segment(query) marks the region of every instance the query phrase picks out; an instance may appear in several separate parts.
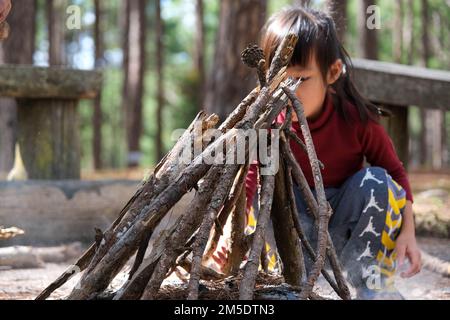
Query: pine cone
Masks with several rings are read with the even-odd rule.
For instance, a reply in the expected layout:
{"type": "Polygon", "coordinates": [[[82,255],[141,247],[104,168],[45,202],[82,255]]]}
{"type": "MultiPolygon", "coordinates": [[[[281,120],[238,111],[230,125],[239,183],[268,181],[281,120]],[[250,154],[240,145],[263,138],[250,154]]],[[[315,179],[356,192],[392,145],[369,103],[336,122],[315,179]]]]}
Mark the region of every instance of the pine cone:
{"type": "Polygon", "coordinates": [[[261,59],[265,59],[263,50],[257,45],[249,45],[241,54],[241,58],[244,64],[251,68],[257,68],[258,64],[261,59]]]}

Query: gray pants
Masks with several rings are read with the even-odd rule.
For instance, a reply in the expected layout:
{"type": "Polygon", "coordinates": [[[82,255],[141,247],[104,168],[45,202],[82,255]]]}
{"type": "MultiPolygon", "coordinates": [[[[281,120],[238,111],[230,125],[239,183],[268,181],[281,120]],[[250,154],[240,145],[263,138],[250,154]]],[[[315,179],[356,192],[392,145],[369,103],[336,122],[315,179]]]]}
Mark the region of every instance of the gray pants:
{"type": "MultiPolygon", "coordinates": [[[[396,239],[400,231],[404,207],[406,202],[404,189],[395,182],[385,169],[378,167],[368,167],[362,169],[349,178],[338,188],[325,188],[326,197],[333,210],[333,214],[329,222],[329,231],[342,265],[347,272],[350,282],[358,289],[384,289],[392,284],[395,267],[395,258],[393,254],[396,239]]],[[[317,238],[317,233],[312,215],[306,211],[306,204],[299,189],[295,185],[294,190],[301,225],[312,245],[316,250],[317,238]]],[[[311,270],[312,260],[305,254],[307,271],[311,270]]],[[[316,190],[312,189],[314,196],[316,196],[316,190]]]]}

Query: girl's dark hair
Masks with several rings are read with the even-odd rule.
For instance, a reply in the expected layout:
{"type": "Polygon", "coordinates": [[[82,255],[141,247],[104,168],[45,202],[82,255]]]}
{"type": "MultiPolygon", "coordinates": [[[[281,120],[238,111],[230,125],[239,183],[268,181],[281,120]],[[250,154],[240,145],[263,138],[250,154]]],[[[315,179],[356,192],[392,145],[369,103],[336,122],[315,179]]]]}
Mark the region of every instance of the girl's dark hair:
{"type": "Polygon", "coordinates": [[[365,123],[370,119],[377,121],[379,115],[389,116],[390,113],[377,107],[361,95],[353,84],[351,73],[352,65],[350,57],[338,39],[334,23],[331,17],[325,13],[310,8],[296,7],[288,7],[270,17],[263,30],[261,45],[267,59],[266,64],[270,65],[275,53],[283,38],[289,33],[293,33],[297,34],[299,38],[290,63],[291,66],[298,65],[304,67],[308,64],[313,53],[314,54],[321,72],[323,79],[326,79],[328,71],[331,66],[337,59],[341,59],[344,66],[344,69],[339,79],[331,85],[336,93],[333,97],[337,103],[335,105],[340,115],[347,121],[349,120],[345,107],[345,100],[350,101],[358,110],[361,120],[365,123]]]}

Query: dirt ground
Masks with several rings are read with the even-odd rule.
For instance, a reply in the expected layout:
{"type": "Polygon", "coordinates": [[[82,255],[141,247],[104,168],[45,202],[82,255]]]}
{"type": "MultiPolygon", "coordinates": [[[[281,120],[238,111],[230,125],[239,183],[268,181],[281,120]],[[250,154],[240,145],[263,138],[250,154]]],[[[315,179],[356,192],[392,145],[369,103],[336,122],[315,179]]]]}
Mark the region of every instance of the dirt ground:
{"type": "MultiPolygon", "coordinates": [[[[410,173],[409,175],[415,199],[414,208],[416,216],[416,223],[419,236],[418,237],[419,246],[425,251],[445,261],[450,261],[450,173],[410,173]]],[[[0,299],[33,299],[44,288],[66,270],[70,263],[62,264],[47,263],[43,268],[35,269],[0,270],[0,299]]],[[[430,271],[423,269],[421,273],[410,279],[397,278],[396,286],[406,299],[429,299],[450,300],[450,278],[446,278],[430,271]]],[[[54,292],[51,299],[60,299],[65,297],[75,285],[80,276],[77,275],[62,287],[54,292]]],[[[319,278],[317,292],[328,298],[336,297],[323,278],[319,278]]],[[[116,277],[113,286],[118,287],[127,278],[126,269],[116,277]]],[[[123,173],[125,178],[141,178],[143,171],[138,169],[135,173],[123,173]]],[[[102,179],[110,173],[106,173],[93,177],[102,179]]],[[[84,177],[94,178],[85,174],[84,177]]]]}
{"type": "MultiPolygon", "coordinates": [[[[70,264],[57,264],[47,263],[44,268],[34,269],[0,270],[0,300],[5,299],[34,299],[40,292],[44,288],[66,270],[70,264]]],[[[430,271],[423,269],[419,274],[409,279],[403,279],[399,277],[396,280],[396,285],[398,289],[407,300],[450,300],[450,279],[439,275],[430,271]]],[[[446,261],[450,261],[450,239],[428,238],[418,237],[419,246],[424,250],[446,261]]],[[[78,274],[52,295],[51,299],[61,299],[65,297],[75,285],[80,276],[78,274]]],[[[335,298],[337,297],[323,278],[319,278],[318,285],[316,291],[327,298],[335,298]]],[[[116,278],[112,286],[118,288],[120,284],[126,279],[127,274],[125,268],[125,272],[120,273],[116,278]]]]}

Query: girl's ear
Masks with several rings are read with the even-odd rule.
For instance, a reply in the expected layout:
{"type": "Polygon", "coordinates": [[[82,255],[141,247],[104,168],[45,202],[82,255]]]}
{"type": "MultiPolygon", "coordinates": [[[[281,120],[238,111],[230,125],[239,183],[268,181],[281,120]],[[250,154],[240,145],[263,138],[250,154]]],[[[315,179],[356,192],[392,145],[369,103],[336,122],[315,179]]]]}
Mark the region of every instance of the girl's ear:
{"type": "Polygon", "coordinates": [[[337,59],[330,67],[328,71],[327,78],[327,84],[330,85],[334,83],[334,82],[338,80],[343,70],[343,64],[341,59],[337,59]]]}

